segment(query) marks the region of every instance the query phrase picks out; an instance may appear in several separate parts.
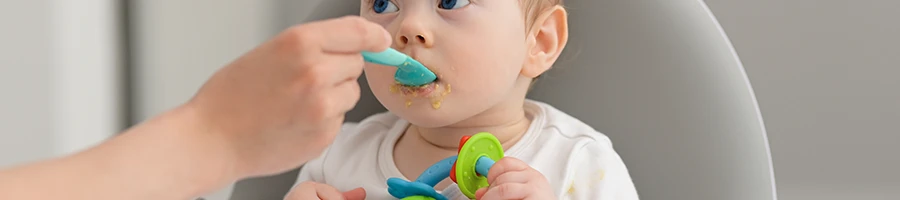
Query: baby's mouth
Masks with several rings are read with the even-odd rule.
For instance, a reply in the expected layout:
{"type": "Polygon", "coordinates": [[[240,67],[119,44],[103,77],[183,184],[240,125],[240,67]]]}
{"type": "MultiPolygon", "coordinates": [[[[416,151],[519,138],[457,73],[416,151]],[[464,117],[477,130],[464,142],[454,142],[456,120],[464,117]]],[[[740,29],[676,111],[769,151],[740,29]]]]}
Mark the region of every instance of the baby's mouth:
{"type": "Polygon", "coordinates": [[[394,83],[391,87],[391,92],[395,93],[399,93],[406,98],[406,106],[409,107],[413,104],[412,98],[421,97],[431,100],[431,106],[435,109],[439,109],[443,103],[444,97],[451,93],[451,88],[450,84],[442,83],[439,78],[434,81],[430,83],[420,86],[409,86],[403,85],[399,83],[394,83]]]}
{"type": "MultiPolygon", "coordinates": [[[[398,93],[406,99],[405,105],[408,109],[413,103],[413,98],[422,98],[430,100],[432,108],[437,109],[441,107],[445,97],[451,92],[450,84],[441,81],[441,75],[435,69],[428,67],[429,65],[422,61],[419,61],[430,71],[436,74],[437,78],[431,82],[423,85],[415,86],[406,85],[396,82],[389,88],[392,93],[398,93]]],[[[418,57],[413,53],[408,53],[412,58],[418,60],[418,57]]]]}
{"type": "MultiPolygon", "coordinates": [[[[400,93],[403,97],[431,97],[441,95],[434,91],[441,90],[442,84],[440,81],[440,77],[439,73],[436,79],[429,83],[422,85],[415,86],[402,84],[398,82],[393,83],[395,84],[391,86],[391,91],[400,93]]],[[[415,53],[410,52],[408,55],[412,58],[417,60],[420,59],[415,53]]],[[[418,61],[421,63],[431,72],[436,73],[434,69],[428,67],[423,61],[418,61]]]]}
{"type": "Polygon", "coordinates": [[[392,91],[397,90],[394,92],[400,92],[403,96],[414,97],[427,97],[431,95],[434,91],[438,90],[441,85],[438,79],[432,82],[424,85],[418,86],[412,86],[404,85],[396,82],[392,88],[392,91]]]}

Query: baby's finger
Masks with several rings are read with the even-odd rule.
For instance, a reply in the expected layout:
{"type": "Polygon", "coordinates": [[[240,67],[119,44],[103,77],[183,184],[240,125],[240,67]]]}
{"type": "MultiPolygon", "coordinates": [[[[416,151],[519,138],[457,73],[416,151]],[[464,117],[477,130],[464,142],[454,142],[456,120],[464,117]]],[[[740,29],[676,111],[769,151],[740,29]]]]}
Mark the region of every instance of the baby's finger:
{"type": "Polygon", "coordinates": [[[493,180],[494,181],[489,183],[492,185],[501,185],[507,183],[526,183],[530,181],[535,178],[533,174],[528,172],[527,170],[522,170],[524,171],[512,171],[501,174],[493,180]]]}
{"type": "Polygon", "coordinates": [[[502,174],[514,171],[522,171],[526,170],[530,167],[521,160],[510,157],[504,157],[494,164],[490,169],[488,173],[488,183],[493,184],[495,179],[502,174]]]}
{"type": "Polygon", "coordinates": [[[358,16],[349,16],[341,18],[309,23],[301,26],[298,31],[301,42],[307,43],[312,43],[324,52],[333,53],[359,53],[362,51],[380,52],[386,49],[391,45],[392,39],[390,33],[386,31],[383,27],[358,16]]]}
{"type": "Polygon", "coordinates": [[[495,187],[489,188],[485,193],[480,199],[485,200],[496,200],[519,199],[523,199],[527,197],[534,191],[534,187],[524,183],[507,183],[495,187]]]}

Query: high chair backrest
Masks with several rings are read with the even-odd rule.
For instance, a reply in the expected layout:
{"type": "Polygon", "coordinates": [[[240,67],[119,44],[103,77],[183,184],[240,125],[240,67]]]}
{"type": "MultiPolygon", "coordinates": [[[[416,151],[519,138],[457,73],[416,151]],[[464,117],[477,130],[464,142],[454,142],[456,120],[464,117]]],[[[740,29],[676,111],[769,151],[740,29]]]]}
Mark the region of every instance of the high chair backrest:
{"type": "MultiPolygon", "coordinates": [[[[713,15],[702,0],[565,0],[570,16],[570,42],[555,67],[538,80],[529,97],[552,105],[580,119],[611,138],[614,146],[627,165],[642,199],[691,200],[756,200],[776,198],[773,172],[766,133],[756,101],[743,67],[729,41],[713,15]]],[[[358,14],[359,0],[326,0],[317,7],[307,21],[358,14]]],[[[384,110],[368,90],[363,89],[363,95],[357,108],[348,114],[348,120],[355,121],[384,110]]],[[[235,195],[241,194],[241,186],[237,185],[235,195]]],[[[363,79],[361,88],[369,88],[363,79]]]]}

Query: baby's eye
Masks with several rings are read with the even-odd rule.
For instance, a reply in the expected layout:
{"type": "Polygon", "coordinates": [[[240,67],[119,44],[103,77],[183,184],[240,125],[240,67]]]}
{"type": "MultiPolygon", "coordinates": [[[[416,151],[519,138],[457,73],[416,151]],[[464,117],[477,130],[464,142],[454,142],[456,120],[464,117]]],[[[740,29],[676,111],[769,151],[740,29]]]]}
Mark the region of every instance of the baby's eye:
{"type": "Polygon", "coordinates": [[[397,6],[392,2],[389,0],[374,0],[373,3],[373,10],[377,13],[392,12],[396,12],[399,10],[397,6]]]}
{"type": "Polygon", "coordinates": [[[440,2],[439,7],[443,9],[448,9],[448,10],[452,9],[456,9],[461,8],[469,4],[469,0],[439,0],[440,2]]]}

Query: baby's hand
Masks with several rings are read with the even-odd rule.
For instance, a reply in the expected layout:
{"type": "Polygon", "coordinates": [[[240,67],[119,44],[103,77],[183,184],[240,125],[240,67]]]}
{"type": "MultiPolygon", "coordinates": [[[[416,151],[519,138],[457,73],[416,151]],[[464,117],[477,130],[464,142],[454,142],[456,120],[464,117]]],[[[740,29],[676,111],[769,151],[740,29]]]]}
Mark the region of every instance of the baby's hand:
{"type": "Polygon", "coordinates": [[[326,184],[319,183],[308,181],[300,184],[291,189],[291,190],[283,200],[318,200],[322,199],[327,200],[364,200],[366,196],[366,192],[363,188],[359,188],[345,192],[341,192],[335,188],[326,184]]]}
{"type": "Polygon", "coordinates": [[[505,157],[494,164],[489,171],[488,180],[490,186],[486,189],[481,189],[476,192],[476,199],[483,200],[508,200],[513,199],[520,200],[547,200],[556,199],[547,179],[539,172],[521,160],[510,157],[505,157]]]}

